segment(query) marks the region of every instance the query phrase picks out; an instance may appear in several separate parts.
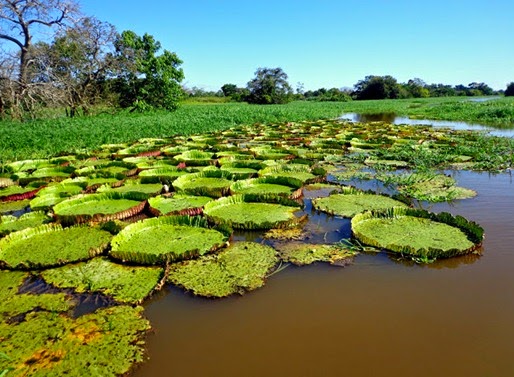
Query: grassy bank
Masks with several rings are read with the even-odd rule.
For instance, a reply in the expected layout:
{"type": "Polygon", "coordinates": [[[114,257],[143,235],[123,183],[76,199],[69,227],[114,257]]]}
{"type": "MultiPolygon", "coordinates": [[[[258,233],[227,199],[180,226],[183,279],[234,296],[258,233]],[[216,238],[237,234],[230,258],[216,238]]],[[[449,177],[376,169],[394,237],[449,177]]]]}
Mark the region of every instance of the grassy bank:
{"type": "Polygon", "coordinates": [[[324,102],[296,102],[285,105],[260,106],[237,103],[227,103],[211,104],[186,103],[177,111],[173,113],[159,112],[144,114],[119,113],[114,115],[103,114],[92,117],[81,117],[73,119],[63,118],[40,120],[24,123],[0,122],[0,162],[31,158],[43,158],[63,153],[97,149],[101,144],[127,142],[146,137],[162,137],[177,134],[187,135],[228,128],[241,124],[309,120],[335,118],[346,112],[370,113],[391,112],[412,117],[434,119],[458,120],[495,125],[501,127],[514,127],[514,97],[503,98],[482,102],[471,102],[466,98],[440,98],[399,100],[357,101],[340,103],[324,102]]]}

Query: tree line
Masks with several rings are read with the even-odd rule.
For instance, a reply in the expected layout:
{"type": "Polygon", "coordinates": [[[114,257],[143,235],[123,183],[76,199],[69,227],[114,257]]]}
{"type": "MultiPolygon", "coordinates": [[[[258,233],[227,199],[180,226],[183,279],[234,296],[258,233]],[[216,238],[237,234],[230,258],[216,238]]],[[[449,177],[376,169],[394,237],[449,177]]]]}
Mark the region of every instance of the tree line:
{"type": "Polygon", "coordinates": [[[180,66],[182,62],[176,54],[165,49],[153,36],[146,34],[140,36],[129,30],[119,33],[113,25],[80,13],[76,0],[0,0],[0,116],[18,119],[37,116],[39,111],[46,108],[64,108],[69,116],[89,113],[91,108],[100,104],[134,110],[146,110],[152,108],[175,110],[183,93],[180,83],[185,76],[180,66]]]}
{"type": "MultiPolygon", "coordinates": [[[[36,117],[50,109],[64,110],[68,116],[87,115],[94,109],[101,107],[128,109],[132,111],[145,111],[151,109],[175,110],[182,98],[211,95],[228,98],[233,101],[261,104],[281,104],[296,100],[323,101],[341,101],[375,99],[413,98],[449,96],[475,96],[499,94],[484,83],[471,83],[466,86],[462,85],[427,84],[419,78],[412,79],[405,83],[400,83],[392,76],[367,76],[355,84],[353,88],[323,88],[305,91],[300,82],[294,91],[288,81],[288,75],[280,68],[259,68],[244,88],[230,83],[224,85],[216,92],[207,92],[198,88],[189,89],[180,85],[185,76],[181,66],[182,62],[176,53],[163,49],[159,41],[147,33],[141,36],[130,30],[120,32],[111,24],[81,13],[77,0],[0,0],[0,118],[24,119],[36,117]]],[[[505,89],[505,95],[514,95],[514,82],[505,89]]]]}

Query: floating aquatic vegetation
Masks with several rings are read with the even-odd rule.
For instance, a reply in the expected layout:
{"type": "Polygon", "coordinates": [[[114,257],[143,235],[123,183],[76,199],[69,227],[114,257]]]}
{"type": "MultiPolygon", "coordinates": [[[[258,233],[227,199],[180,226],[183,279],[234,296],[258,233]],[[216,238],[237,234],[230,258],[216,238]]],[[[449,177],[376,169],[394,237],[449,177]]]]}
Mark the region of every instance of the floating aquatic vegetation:
{"type": "Polygon", "coordinates": [[[4,236],[12,232],[22,230],[26,228],[35,227],[51,221],[51,219],[46,213],[42,212],[32,212],[21,215],[19,218],[11,215],[5,216],[0,216],[0,237],[4,236]]]}
{"type": "Polygon", "coordinates": [[[296,226],[298,227],[286,228],[277,228],[268,230],[263,236],[264,239],[285,240],[302,240],[308,237],[308,233],[304,230],[302,226],[296,226]]]}
{"type": "Polygon", "coordinates": [[[476,196],[476,192],[472,190],[457,186],[455,181],[452,177],[442,174],[430,173],[415,173],[395,175],[394,174],[384,175],[379,175],[377,178],[390,185],[396,185],[398,192],[406,196],[419,200],[423,200],[431,202],[439,202],[470,198],[476,196]]]}
{"type": "Polygon", "coordinates": [[[145,208],[147,195],[133,192],[127,193],[119,193],[113,192],[110,193],[86,195],[82,195],[68,199],[55,205],[53,209],[57,220],[65,224],[83,223],[91,221],[96,221],[100,222],[118,219],[119,220],[133,216],[139,213],[145,208]]]}
{"type": "Polygon", "coordinates": [[[200,258],[171,265],[168,280],[172,283],[191,291],[197,295],[209,297],[223,297],[237,293],[241,294],[263,286],[266,277],[278,262],[278,258],[274,249],[268,246],[252,242],[237,242],[217,254],[205,256],[200,258]]]}
{"type": "Polygon", "coordinates": [[[0,351],[5,357],[0,359],[0,370],[8,370],[9,376],[25,376],[29,375],[48,376],[73,376],[96,375],[105,377],[126,374],[134,363],[143,361],[143,338],[150,325],[142,316],[143,307],[116,306],[110,308],[100,309],[93,313],[74,319],[51,312],[36,312],[28,314],[22,322],[12,324],[0,323],[0,351]]]}
{"type": "Polygon", "coordinates": [[[21,185],[34,181],[51,180],[55,181],[59,181],[69,177],[75,170],[75,168],[71,166],[58,166],[54,167],[50,167],[40,168],[32,172],[20,172],[15,174],[21,185]]]}
{"type": "Polygon", "coordinates": [[[143,195],[148,198],[154,196],[159,195],[163,189],[163,185],[160,183],[151,183],[145,184],[135,180],[128,180],[122,185],[114,188],[109,185],[104,185],[98,188],[97,191],[99,193],[109,193],[113,192],[122,193],[138,193],[143,195]]]}
{"type": "Polygon", "coordinates": [[[210,152],[208,152],[197,150],[189,150],[183,152],[173,157],[178,161],[184,162],[188,166],[205,166],[213,164],[214,162],[213,158],[214,154],[210,152]]]}
{"type": "Polygon", "coordinates": [[[4,202],[0,201],[0,214],[6,214],[18,212],[23,210],[29,207],[30,201],[29,199],[25,200],[11,201],[4,202]]]}
{"type": "Polygon", "coordinates": [[[320,244],[290,243],[282,244],[277,246],[281,259],[299,266],[308,265],[317,262],[327,262],[333,265],[344,266],[352,262],[354,256],[358,254],[355,250],[350,249],[341,244],[326,245],[320,244]]]}
{"type": "Polygon", "coordinates": [[[270,195],[277,195],[288,196],[292,194],[294,190],[299,188],[297,181],[286,177],[278,177],[268,176],[264,177],[237,181],[233,183],[230,187],[231,192],[238,194],[270,195]]]}
{"type": "Polygon", "coordinates": [[[200,217],[178,216],[167,216],[148,219],[129,225],[113,238],[111,245],[110,255],[117,259],[147,265],[164,264],[168,262],[190,258],[212,252],[224,246],[232,233],[227,227],[219,227],[215,229],[208,228],[208,224],[206,220],[200,217]]]}
{"type": "Polygon", "coordinates": [[[356,238],[363,243],[413,257],[430,259],[443,258],[470,253],[480,247],[483,239],[483,229],[476,224],[467,220],[461,216],[453,216],[447,213],[432,214],[426,211],[397,207],[383,211],[370,211],[355,216],[352,220],[352,230],[356,238]]]}
{"type": "MultiPolygon", "coordinates": [[[[10,271],[0,270],[0,322],[16,316],[28,313],[35,310],[44,310],[54,312],[66,312],[75,304],[65,293],[51,294],[31,294],[27,293],[21,294],[17,292],[29,275],[28,273],[19,271],[10,271]]],[[[4,341],[0,335],[0,350],[4,341]]]]}
{"type": "Polygon", "coordinates": [[[195,213],[199,214],[203,213],[203,206],[214,199],[213,198],[202,196],[197,196],[176,194],[171,197],[159,196],[152,198],[148,200],[150,211],[156,216],[172,214],[186,214],[191,215],[195,213]]]}
{"type": "Polygon", "coordinates": [[[107,247],[112,237],[109,232],[86,226],[77,226],[63,229],[59,224],[46,224],[40,226],[11,233],[0,240],[0,265],[15,269],[36,269],[62,265],[67,263],[89,259],[103,252],[107,247]]]}
{"type": "Polygon", "coordinates": [[[33,182],[24,187],[16,185],[12,185],[6,188],[0,189],[0,202],[25,200],[33,198],[42,188],[46,183],[40,182],[33,182]]]}
{"type": "Polygon", "coordinates": [[[72,288],[77,292],[99,292],[112,297],[119,302],[135,304],[140,303],[154,291],[163,276],[163,269],[158,267],[143,267],[127,266],[115,263],[104,257],[98,257],[85,262],[42,271],[41,275],[45,281],[59,288],[72,288]]]}
{"type": "Polygon", "coordinates": [[[210,202],[205,205],[204,212],[207,217],[217,223],[225,223],[235,229],[244,229],[253,230],[295,226],[305,219],[299,218],[293,214],[298,211],[298,204],[291,200],[282,199],[278,197],[270,197],[256,196],[247,194],[245,195],[235,195],[223,198],[210,202]],[[266,200],[271,201],[272,199],[275,203],[267,203],[266,200]]]}
{"type": "Polygon", "coordinates": [[[263,169],[259,171],[259,176],[270,176],[288,178],[297,182],[296,185],[299,187],[303,185],[304,183],[308,183],[316,179],[316,175],[312,174],[309,166],[304,164],[284,164],[286,165],[271,166],[263,169]]]}
{"type": "Polygon", "coordinates": [[[358,190],[351,187],[343,187],[342,192],[333,194],[327,197],[314,199],[312,202],[315,209],[334,215],[346,217],[352,217],[359,213],[369,210],[385,209],[397,206],[407,206],[403,202],[393,199],[387,196],[358,190]]]}
{"type": "Polygon", "coordinates": [[[229,174],[219,169],[214,169],[212,170],[205,170],[201,172],[184,175],[176,179],[173,183],[173,187],[179,192],[192,195],[215,197],[220,197],[229,193],[230,185],[234,182],[228,179],[229,174]]]}

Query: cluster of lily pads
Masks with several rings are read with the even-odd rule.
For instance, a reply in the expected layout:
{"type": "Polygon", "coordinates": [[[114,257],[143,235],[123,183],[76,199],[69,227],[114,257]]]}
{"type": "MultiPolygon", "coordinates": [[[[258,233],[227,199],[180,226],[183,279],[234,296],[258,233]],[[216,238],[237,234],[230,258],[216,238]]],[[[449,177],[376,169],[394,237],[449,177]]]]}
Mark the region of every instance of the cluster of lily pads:
{"type": "Polygon", "coordinates": [[[78,154],[38,160],[15,161],[0,167],[0,347],[0,374],[25,375],[36,372],[51,375],[75,373],[80,362],[104,376],[126,373],[132,363],[142,360],[143,335],[149,324],[141,315],[141,302],[168,282],[205,297],[223,297],[256,289],[283,263],[303,265],[319,261],[346,266],[357,253],[351,242],[313,243],[307,229],[310,214],[306,209],[307,204],[329,216],[350,218],[354,240],[360,244],[425,261],[475,252],[481,245],[484,233],[480,226],[459,216],[432,213],[412,208],[414,203],[462,199],[474,196],[474,191],[457,187],[454,180],[439,172],[446,168],[481,166],[480,156],[463,156],[451,148],[474,143],[469,134],[455,131],[437,131],[429,127],[398,126],[384,123],[360,124],[332,120],[326,121],[244,126],[202,135],[140,140],[132,144],[105,145],[93,154],[78,154]],[[430,171],[418,172],[413,164],[394,155],[395,149],[403,153],[410,147],[413,153],[445,154],[446,165],[440,162],[430,171]],[[72,315],[81,293],[107,295],[115,304],[78,317],[72,315]],[[360,190],[349,185],[354,181],[371,179],[383,182],[389,189],[388,194],[360,190]],[[28,277],[40,279],[48,293],[22,292],[28,277]],[[237,241],[240,231],[256,233],[253,242],[237,241]],[[26,339],[30,333],[37,334],[35,342],[26,339]]]}

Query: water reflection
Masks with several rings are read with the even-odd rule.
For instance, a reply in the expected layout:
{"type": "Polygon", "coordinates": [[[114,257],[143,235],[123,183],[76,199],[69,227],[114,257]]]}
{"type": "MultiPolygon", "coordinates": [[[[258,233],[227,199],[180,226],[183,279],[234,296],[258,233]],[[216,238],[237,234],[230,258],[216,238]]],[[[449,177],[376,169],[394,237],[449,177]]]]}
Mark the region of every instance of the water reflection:
{"type": "Polygon", "coordinates": [[[423,119],[413,119],[402,116],[398,116],[394,113],[381,113],[371,114],[349,113],[341,115],[340,119],[355,122],[365,123],[382,121],[393,124],[420,125],[430,125],[434,127],[455,129],[456,130],[465,130],[484,131],[493,136],[514,137],[514,129],[499,129],[495,127],[458,121],[446,121],[423,119]]]}

